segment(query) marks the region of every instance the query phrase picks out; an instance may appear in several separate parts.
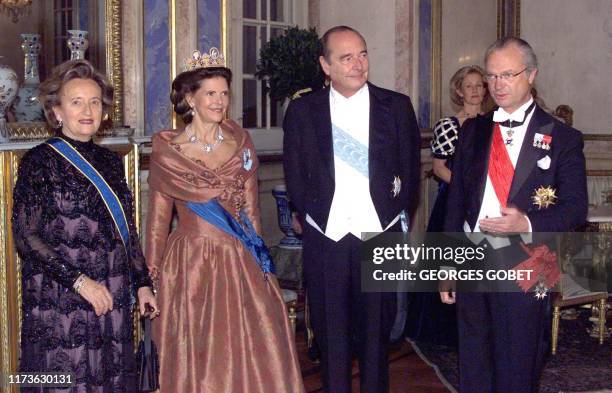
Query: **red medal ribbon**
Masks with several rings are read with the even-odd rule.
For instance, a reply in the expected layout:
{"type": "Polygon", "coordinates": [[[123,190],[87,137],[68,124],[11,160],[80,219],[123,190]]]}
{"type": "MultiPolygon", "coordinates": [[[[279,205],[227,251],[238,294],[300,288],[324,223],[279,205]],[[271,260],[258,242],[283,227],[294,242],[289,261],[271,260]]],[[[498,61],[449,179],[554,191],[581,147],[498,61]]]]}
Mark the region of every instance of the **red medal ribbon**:
{"type": "Polygon", "coordinates": [[[542,279],[545,286],[550,289],[558,283],[561,277],[561,273],[557,264],[557,257],[555,252],[551,252],[547,245],[542,245],[530,248],[523,244],[521,246],[530,257],[518,265],[512,270],[531,270],[530,280],[517,280],[517,284],[526,292],[535,285],[542,279]]]}
{"type": "Polygon", "coordinates": [[[514,173],[514,168],[511,161],[503,140],[499,124],[495,123],[493,134],[493,139],[490,153],[488,169],[488,175],[492,183],[493,187],[501,206],[506,207],[508,197],[514,173]]]}

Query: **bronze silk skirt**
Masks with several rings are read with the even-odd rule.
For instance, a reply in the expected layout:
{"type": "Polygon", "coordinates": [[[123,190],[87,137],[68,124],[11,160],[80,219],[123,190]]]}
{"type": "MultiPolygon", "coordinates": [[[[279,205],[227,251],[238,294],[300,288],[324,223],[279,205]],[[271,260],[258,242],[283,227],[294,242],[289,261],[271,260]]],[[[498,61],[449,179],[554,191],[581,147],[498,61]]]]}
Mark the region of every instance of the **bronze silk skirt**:
{"type": "Polygon", "coordinates": [[[190,212],[182,210],[178,228],[169,235],[159,275],[158,299],[161,315],[153,323],[153,335],[160,353],[160,392],[235,393],[302,393],[304,389],[293,336],[277,279],[269,274],[267,280],[253,257],[239,241],[190,212]]]}

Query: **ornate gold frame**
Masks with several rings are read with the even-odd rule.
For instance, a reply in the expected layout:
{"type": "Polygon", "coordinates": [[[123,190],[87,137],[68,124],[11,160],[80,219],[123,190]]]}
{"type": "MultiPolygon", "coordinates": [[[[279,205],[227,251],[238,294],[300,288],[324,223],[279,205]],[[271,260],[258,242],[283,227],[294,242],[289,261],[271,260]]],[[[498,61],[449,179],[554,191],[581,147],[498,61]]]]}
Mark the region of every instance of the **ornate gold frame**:
{"type": "Polygon", "coordinates": [[[520,0],[498,0],[497,5],[497,38],[501,38],[505,36],[513,36],[520,37],[520,14],[521,10],[520,5],[520,0]]]}
{"type": "MultiPolygon", "coordinates": [[[[0,151],[0,375],[14,373],[18,370],[20,339],[20,332],[22,316],[21,309],[22,294],[21,289],[21,262],[16,252],[12,234],[11,214],[13,206],[12,190],[17,179],[17,172],[19,160],[28,151],[29,144],[21,148],[0,151]]],[[[126,143],[117,145],[107,145],[108,148],[114,151],[122,157],[125,170],[125,175],[127,183],[134,195],[134,211],[136,226],[140,230],[140,207],[139,160],[139,148],[137,143],[126,143]]],[[[140,333],[138,326],[138,313],[135,311],[134,320],[135,325],[134,334],[135,341],[140,339],[140,333]]],[[[6,390],[8,392],[17,393],[19,389],[15,386],[6,390]]]]}
{"type": "Polygon", "coordinates": [[[123,86],[122,63],[122,42],[121,27],[122,21],[121,4],[121,0],[105,0],[106,10],[105,20],[106,38],[106,73],[114,88],[114,103],[111,115],[114,126],[123,126],[123,86]]]}
{"type": "MultiPolygon", "coordinates": [[[[114,89],[114,104],[109,114],[113,124],[117,126],[123,125],[123,87],[122,64],[122,45],[121,24],[122,20],[121,7],[121,0],[105,0],[105,24],[106,74],[114,89]]],[[[54,132],[43,122],[35,123],[9,123],[10,133],[9,137],[11,141],[29,140],[45,138],[52,136],[54,132]]]]}

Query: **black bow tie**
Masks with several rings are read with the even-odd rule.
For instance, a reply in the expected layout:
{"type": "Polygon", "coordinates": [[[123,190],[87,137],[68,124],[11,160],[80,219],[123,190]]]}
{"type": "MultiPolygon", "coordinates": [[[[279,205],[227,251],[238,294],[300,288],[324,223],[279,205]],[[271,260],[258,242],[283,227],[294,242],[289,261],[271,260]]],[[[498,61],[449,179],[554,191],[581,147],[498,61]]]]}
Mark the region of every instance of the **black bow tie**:
{"type": "Polygon", "coordinates": [[[522,121],[507,120],[503,122],[499,122],[500,125],[506,127],[511,128],[518,127],[524,124],[525,121],[528,115],[532,112],[535,107],[535,99],[530,106],[525,110],[524,116],[522,121]]]}

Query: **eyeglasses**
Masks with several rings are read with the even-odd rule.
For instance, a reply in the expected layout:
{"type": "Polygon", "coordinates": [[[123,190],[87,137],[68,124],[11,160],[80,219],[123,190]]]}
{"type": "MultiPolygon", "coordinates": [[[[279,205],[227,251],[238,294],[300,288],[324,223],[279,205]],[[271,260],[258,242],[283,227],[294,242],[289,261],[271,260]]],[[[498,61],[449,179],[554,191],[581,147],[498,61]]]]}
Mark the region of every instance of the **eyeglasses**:
{"type": "Polygon", "coordinates": [[[485,74],[485,78],[488,82],[492,82],[496,80],[500,81],[509,82],[513,81],[517,76],[524,72],[529,68],[527,67],[522,70],[516,73],[507,72],[500,74],[485,74]]]}

